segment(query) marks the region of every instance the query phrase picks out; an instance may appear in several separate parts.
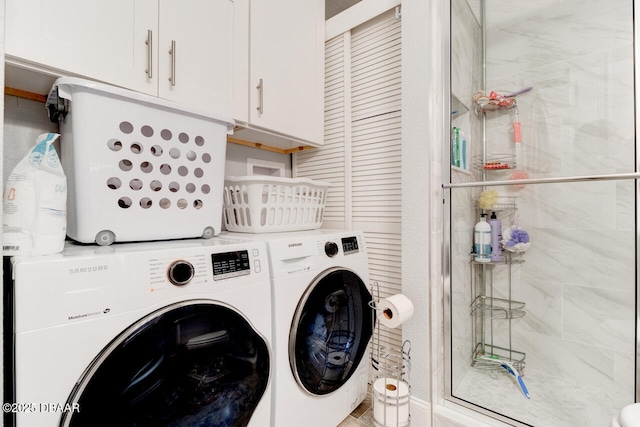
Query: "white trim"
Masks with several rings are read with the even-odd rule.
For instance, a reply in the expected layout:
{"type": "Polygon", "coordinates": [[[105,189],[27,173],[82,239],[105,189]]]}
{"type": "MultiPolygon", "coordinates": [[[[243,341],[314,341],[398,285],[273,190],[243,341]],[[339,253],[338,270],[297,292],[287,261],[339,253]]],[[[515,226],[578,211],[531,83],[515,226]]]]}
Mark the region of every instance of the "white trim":
{"type": "Polygon", "coordinates": [[[429,403],[411,396],[410,404],[410,408],[411,426],[430,427],[432,426],[431,417],[431,407],[429,403]]]}
{"type": "Polygon", "coordinates": [[[362,0],[326,21],[325,30],[325,42],[352,29],[401,4],[401,0],[362,0]]]}
{"type": "MultiPolygon", "coordinates": [[[[476,412],[446,401],[446,405],[452,405],[452,407],[437,405],[433,407],[434,427],[508,427],[509,425],[497,420],[483,416],[476,412]]],[[[412,422],[413,420],[413,413],[412,416],[412,422]]]]}

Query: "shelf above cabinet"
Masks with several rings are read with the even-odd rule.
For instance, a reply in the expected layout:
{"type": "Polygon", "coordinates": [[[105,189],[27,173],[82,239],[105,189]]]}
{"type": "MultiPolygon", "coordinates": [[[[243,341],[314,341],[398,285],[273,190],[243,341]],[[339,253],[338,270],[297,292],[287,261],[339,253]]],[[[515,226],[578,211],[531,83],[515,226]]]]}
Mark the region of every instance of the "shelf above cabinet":
{"type": "Polygon", "coordinates": [[[318,145],[292,137],[249,126],[238,125],[235,129],[233,137],[238,140],[252,143],[259,147],[264,146],[272,147],[280,150],[283,152],[293,152],[318,146],[318,145]]]}
{"type": "MultiPolygon", "coordinates": [[[[56,79],[62,75],[58,72],[34,67],[32,68],[25,64],[16,65],[15,61],[8,57],[5,60],[5,94],[38,101],[45,102],[47,95],[56,79]]],[[[69,75],[64,77],[73,77],[69,75]]]]}

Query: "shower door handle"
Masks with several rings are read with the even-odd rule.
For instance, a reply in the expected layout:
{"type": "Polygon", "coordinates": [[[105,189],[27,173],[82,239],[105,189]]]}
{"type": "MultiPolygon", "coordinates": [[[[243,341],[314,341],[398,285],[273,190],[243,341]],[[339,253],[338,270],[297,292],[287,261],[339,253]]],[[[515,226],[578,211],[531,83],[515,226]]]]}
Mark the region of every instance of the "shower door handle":
{"type": "Polygon", "coordinates": [[[541,178],[510,180],[469,182],[459,183],[443,183],[441,187],[445,189],[454,188],[471,188],[480,187],[501,186],[518,185],[541,184],[551,184],[575,182],[598,181],[625,180],[631,179],[640,180],[640,172],[626,173],[602,175],[573,176],[569,177],[541,178]]]}

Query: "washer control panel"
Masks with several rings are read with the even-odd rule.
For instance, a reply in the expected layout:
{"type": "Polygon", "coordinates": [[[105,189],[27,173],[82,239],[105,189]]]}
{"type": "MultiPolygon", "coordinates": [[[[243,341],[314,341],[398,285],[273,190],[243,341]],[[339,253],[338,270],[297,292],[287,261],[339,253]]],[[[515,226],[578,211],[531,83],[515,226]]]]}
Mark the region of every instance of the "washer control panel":
{"type": "Polygon", "coordinates": [[[179,260],[172,263],[169,267],[167,271],[167,276],[169,281],[174,285],[178,286],[182,286],[188,284],[195,275],[195,269],[193,265],[189,262],[184,260],[179,260]]]}

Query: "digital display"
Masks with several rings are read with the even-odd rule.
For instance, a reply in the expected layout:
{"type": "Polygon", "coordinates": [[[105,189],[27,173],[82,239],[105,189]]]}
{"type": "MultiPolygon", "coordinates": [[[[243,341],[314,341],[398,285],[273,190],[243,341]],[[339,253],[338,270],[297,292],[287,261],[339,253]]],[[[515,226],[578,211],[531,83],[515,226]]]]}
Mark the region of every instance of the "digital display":
{"type": "Polygon", "coordinates": [[[249,274],[250,272],[250,262],[247,249],[242,251],[237,251],[222,253],[216,253],[211,255],[212,260],[214,280],[219,280],[232,277],[249,274]]]}
{"type": "Polygon", "coordinates": [[[357,239],[354,235],[353,237],[342,238],[342,243],[343,251],[346,255],[347,254],[360,251],[359,250],[357,240],[357,239]]]}

